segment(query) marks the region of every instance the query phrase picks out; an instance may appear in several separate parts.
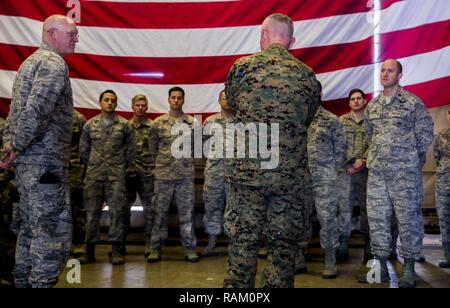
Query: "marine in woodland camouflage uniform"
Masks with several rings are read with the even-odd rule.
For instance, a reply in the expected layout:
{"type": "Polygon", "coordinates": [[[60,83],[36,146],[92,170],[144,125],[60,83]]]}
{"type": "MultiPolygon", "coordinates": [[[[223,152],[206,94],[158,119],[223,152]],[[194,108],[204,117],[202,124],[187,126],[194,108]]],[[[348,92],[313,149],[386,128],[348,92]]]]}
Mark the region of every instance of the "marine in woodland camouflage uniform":
{"type": "Polygon", "coordinates": [[[112,244],[112,263],[116,265],[123,264],[123,244],[125,236],[124,229],[124,209],[126,205],[126,195],[125,186],[126,168],[131,164],[135,157],[135,148],[134,133],[127,120],[115,114],[114,111],[117,105],[117,96],[112,90],[106,90],[100,96],[99,102],[103,113],[88,120],[84,127],[80,142],[80,155],[82,164],[87,165],[84,196],[84,203],[87,213],[86,247],[88,262],[95,262],[94,245],[100,238],[100,221],[103,204],[107,203],[110,220],[109,233],[109,240],[112,244]]]}
{"type": "Polygon", "coordinates": [[[415,287],[414,261],[420,256],[424,229],[421,211],[421,204],[423,196],[421,169],[425,162],[427,150],[433,139],[433,122],[428,111],[421,99],[399,86],[399,82],[402,76],[402,66],[397,60],[389,59],[383,63],[381,73],[381,81],[384,87],[384,91],[369,103],[365,112],[365,120],[366,134],[369,145],[367,160],[367,165],[369,172],[367,187],[367,210],[370,229],[372,252],[382,264],[385,282],[389,279],[385,265],[385,259],[389,256],[391,245],[391,221],[394,211],[398,222],[401,243],[400,256],[405,259],[403,275],[399,282],[399,287],[415,287]]]}
{"type": "MultiPolygon", "coordinates": [[[[436,200],[436,206],[438,213],[440,227],[444,253],[444,258],[440,261],[439,266],[446,268],[450,267],[450,128],[447,128],[439,133],[436,137],[434,147],[434,155],[438,166],[436,172],[436,188],[435,192],[436,200]]],[[[448,117],[450,123],[450,108],[449,106],[448,117]]]]}
{"type": "Polygon", "coordinates": [[[312,176],[312,184],[317,215],[321,226],[320,231],[320,240],[321,246],[325,251],[325,268],[323,272],[323,278],[336,278],[335,256],[336,250],[339,246],[338,237],[338,219],[337,217],[340,194],[338,186],[338,178],[342,176],[346,161],[347,145],[345,130],[343,126],[335,115],[320,106],[311,124],[308,129],[308,140],[307,147],[309,168],[312,176]]]}
{"type": "Polygon", "coordinates": [[[154,183],[153,171],[155,164],[156,153],[152,151],[153,149],[149,144],[152,121],[146,118],[146,112],[148,108],[148,100],[144,95],[138,94],[132,98],[132,108],[134,112],[134,117],[128,122],[135,134],[136,150],[136,156],[134,161],[127,170],[126,188],[127,198],[127,205],[125,209],[124,221],[125,229],[125,237],[129,230],[131,211],[131,206],[135,203],[138,194],[143,208],[144,224],[144,229],[146,241],[146,249],[144,253],[147,257],[150,252],[150,237],[152,229],[155,212],[153,199],[154,199],[153,189],[154,183]]]}
{"type": "MultiPolygon", "coordinates": [[[[207,157],[204,173],[204,180],[203,197],[205,209],[204,222],[205,228],[205,232],[209,235],[208,244],[201,256],[216,255],[216,237],[221,234],[223,225],[223,215],[228,193],[228,184],[225,180],[225,149],[227,141],[226,130],[226,124],[233,121],[233,115],[228,104],[224,89],[219,93],[219,103],[221,106],[221,112],[207,118],[204,124],[204,129],[210,128],[212,133],[217,124],[223,132],[222,139],[223,150],[219,153],[215,153],[217,145],[213,142],[210,143],[210,148],[207,157]],[[221,155],[219,158],[214,155],[221,155]]],[[[208,132],[204,132],[205,139],[210,136],[208,132]]]]}
{"type": "Polygon", "coordinates": [[[8,118],[9,135],[6,139],[10,142],[4,145],[5,154],[2,159],[0,166],[9,166],[14,158],[17,166],[16,176],[20,197],[20,225],[15,256],[16,262],[14,271],[15,285],[19,287],[50,287],[55,284],[61,271],[64,267],[70,253],[72,224],[70,209],[68,178],[68,171],[70,156],[71,130],[73,105],[68,66],[62,57],[73,52],[78,39],[78,32],[75,24],[71,19],[64,16],[54,15],[45,20],[43,27],[43,45],[21,65],[13,85],[12,101],[8,118]]]}
{"type": "Polygon", "coordinates": [[[261,37],[261,52],[236,60],[225,82],[225,90],[230,106],[236,113],[235,122],[243,124],[267,124],[270,136],[275,126],[279,125],[279,142],[275,138],[271,140],[271,148],[279,148],[279,153],[274,154],[279,164],[263,170],[262,163],[268,163],[268,159],[257,157],[233,158],[227,166],[226,177],[231,183],[228,201],[225,212],[224,230],[230,238],[227,272],[224,282],[224,287],[254,287],[256,270],[256,260],[263,230],[267,239],[268,259],[263,274],[262,287],[294,287],[294,268],[295,248],[303,231],[304,204],[298,202],[302,186],[305,169],[300,167],[300,161],[306,150],[306,131],[318,107],[320,93],[318,82],[312,70],[289,53],[288,49],[294,42],[292,21],[286,15],[276,14],[267,17],[262,26],[261,37]]]}
{"type": "Polygon", "coordinates": [[[84,183],[83,181],[84,165],[81,164],[80,159],[80,153],[79,144],[84,125],[86,122],[86,118],[78,111],[74,110],[72,125],[72,132],[71,155],[69,169],[69,175],[70,195],[72,214],[73,223],[72,242],[74,246],[72,250],[72,254],[77,257],[84,253],[84,247],[86,228],[86,211],[83,204],[84,183]]]}
{"type": "Polygon", "coordinates": [[[178,87],[174,87],[169,90],[169,98],[170,112],[159,117],[154,121],[150,137],[150,143],[154,150],[157,154],[154,172],[155,182],[154,188],[156,213],[151,238],[152,252],[147,259],[149,263],[159,262],[161,259],[161,247],[164,241],[167,237],[167,224],[170,205],[174,195],[178,210],[178,214],[181,238],[182,244],[185,249],[186,260],[192,262],[196,262],[200,259],[194,250],[197,244],[194,230],[193,219],[194,195],[195,197],[194,182],[194,160],[192,157],[188,158],[176,158],[172,156],[172,145],[174,141],[180,137],[171,133],[174,126],[178,124],[184,124],[191,133],[190,142],[192,147],[192,143],[194,124],[194,118],[184,113],[182,109],[184,102],[184,90],[178,87]]]}

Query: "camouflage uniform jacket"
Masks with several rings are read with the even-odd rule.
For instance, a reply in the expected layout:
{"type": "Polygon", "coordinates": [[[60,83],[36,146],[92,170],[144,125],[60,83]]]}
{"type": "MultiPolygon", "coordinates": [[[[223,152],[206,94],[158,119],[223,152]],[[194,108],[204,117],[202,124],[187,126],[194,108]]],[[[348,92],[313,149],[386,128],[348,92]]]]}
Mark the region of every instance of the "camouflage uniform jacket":
{"type": "Polygon", "coordinates": [[[390,103],[386,103],[385,96],[381,94],[371,101],[368,105],[365,112],[364,123],[366,130],[366,135],[369,145],[367,160],[367,168],[379,171],[392,171],[402,169],[421,169],[425,162],[427,149],[433,140],[433,122],[429,112],[421,100],[416,96],[400,87],[396,95],[391,99],[390,103]]]}
{"type": "Polygon", "coordinates": [[[437,162],[437,168],[436,173],[445,174],[450,173],[450,128],[447,128],[439,133],[436,137],[434,147],[434,155],[437,162]]]}
{"type": "Polygon", "coordinates": [[[71,187],[80,187],[83,185],[83,181],[82,176],[84,167],[80,161],[80,150],[79,146],[82,133],[84,125],[86,122],[86,118],[81,113],[74,109],[72,125],[72,134],[71,153],[69,169],[69,182],[71,187]]]}
{"type": "Polygon", "coordinates": [[[340,120],[344,127],[346,132],[347,146],[347,160],[362,159],[366,159],[368,147],[367,141],[365,136],[364,119],[361,119],[358,123],[355,119],[352,112],[350,112],[341,116],[340,120]]]}
{"type": "Polygon", "coordinates": [[[308,142],[307,146],[309,167],[313,179],[321,181],[335,181],[337,178],[337,171],[345,166],[347,151],[347,145],[345,129],[339,120],[337,116],[326,110],[321,105],[314,119],[308,129],[308,142]]]}
{"type": "MultiPolygon", "coordinates": [[[[170,180],[193,179],[195,175],[194,172],[194,158],[183,158],[177,159],[172,156],[171,149],[172,143],[180,136],[172,136],[171,133],[172,128],[175,124],[182,123],[189,125],[193,131],[194,125],[194,118],[191,116],[183,113],[180,118],[176,119],[172,117],[167,113],[157,118],[153,123],[150,138],[150,144],[152,151],[157,152],[154,173],[155,179],[162,180],[170,180]]],[[[195,134],[191,130],[191,138],[195,134]]]]}
{"type": "MultiPolygon", "coordinates": [[[[226,133],[226,124],[232,122],[232,119],[226,119],[222,112],[218,113],[209,117],[208,117],[204,123],[204,127],[209,124],[210,125],[214,123],[220,125],[223,131],[223,150],[222,152],[223,158],[207,158],[204,173],[205,177],[213,177],[218,178],[216,177],[223,178],[225,175],[225,160],[226,152],[225,154],[226,138],[227,138],[226,133]]],[[[209,151],[215,152],[214,143],[211,143],[210,146],[209,151]]],[[[211,136],[204,133],[206,141],[211,136]]]]}
{"type": "Polygon", "coordinates": [[[6,122],[3,118],[0,118],[0,148],[2,148],[3,133],[5,128],[6,122]]]}
{"type": "Polygon", "coordinates": [[[225,89],[229,105],[235,112],[235,122],[245,125],[253,123],[257,125],[261,123],[267,124],[268,129],[267,136],[271,135],[270,128],[272,124],[279,124],[279,163],[277,167],[272,169],[261,169],[261,162],[270,159],[254,158],[237,158],[231,159],[226,171],[226,177],[231,181],[253,186],[269,187],[275,184],[291,185],[298,182],[302,177],[303,170],[299,167],[302,156],[306,150],[307,129],[315,114],[319,105],[319,85],[314,73],[310,68],[291,55],[287,48],[279,44],[273,44],[264,51],[237,60],[231,69],[226,79],[225,89]]]}
{"type": "Polygon", "coordinates": [[[107,181],[121,181],[125,179],[125,173],[128,166],[135,159],[135,150],[134,133],[127,120],[119,116],[115,115],[111,123],[105,124],[102,119],[101,114],[89,120],[88,120],[83,129],[80,144],[80,152],[81,162],[87,166],[86,180],[107,181]]]}
{"type": "Polygon", "coordinates": [[[70,159],[71,133],[73,102],[68,66],[62,57],[55,52],[53,48],[46,44],[42,44],[40,48],[24,61],[20,67],[13,85],[11,106],[8,118],[9,134],[8,138],[11,142],[14,150],[18,154],[16,162],[30,164],[39,164],[68,167],[70,159]]]}
{"type": "Polygon", "coordinates": [[[136,151],[136,156],[134,161],[127,170],[127,176],[152,176],[155,163],[156,153],[151,150],[154,149],[150,147],[149,143],[152,121],[146,118],[144,122],[139,122],[134,120],[134,118],[128,121],[135,133],[136,151]]]}

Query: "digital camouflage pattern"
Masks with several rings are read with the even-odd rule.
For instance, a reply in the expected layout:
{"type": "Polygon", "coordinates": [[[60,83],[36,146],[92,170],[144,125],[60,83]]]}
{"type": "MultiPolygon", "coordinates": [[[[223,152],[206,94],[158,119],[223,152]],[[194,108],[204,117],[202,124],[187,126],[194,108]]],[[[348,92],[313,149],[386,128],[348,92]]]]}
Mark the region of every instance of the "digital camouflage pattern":
{"type": "Polygon", "coordinates": [[[73,102],[68,66],[61,56],[49,45],[43,43],[39,49],[24,61],[19,69],[13,85],[11,106],[7,124],[8,134],[5,139],[9,141],[17,155],[15,162],[17,165],[16,176],[20,199],[20,225],[15,256],[16,262],[14,273],[16,287],[49,287],[55,284],[67,260],[70,250],[72,221],[71,220],[68,186],[68,170],[70,158],[71,133],[73,102]]]}
{"type": "MultiPolygon", "coordinates": [[[[154,173],[155,180],[177,180],[194,178],[194,158],[183,158],[177,159],[172,156],[171,148],[172,144],[179,136],[172,136],[171,132],[172,128],[175,124],[186,124],[192,128],[191,137],[193,141],[194,117],[184,113],[177,119],[172,117],[167,113],[157,118],[153,123],[150,135],[150,146],[156,154],[156,159],[154,173]]],[[[195,148],[191,145],[192,154],[195,148]]]]}
{"type": "MultiPolygon", "coordinates": [[[[237,158],[232,160],[227,172],[227,176],[230,181],[256,186],[271,186],[279,183],[289,185],[302,176],[303,169],[299,169],[300,156],[306,149],[306,134],[308,125],[312,120],[318,108],[320,91],[318,82],[312,70],[290,54],[286,48],[278,44],[272,44],[267,50],[251,56],[241,58],[234,64],[225,82],[225,91],[229,105],[235,112],[235,122],[244,124],[251,123],[266,123],[269,129],[272,123],[279,123],[279,146],[280,150],[278,167],[274,169],[261,169],[261,158],[237,158]]],[[[270,128],[268,134],[270,137],[270,128]]]]}
{"type": "MultiPolygon", "coordinates": [[[[222,232],[224,209],[226,202],[226,197],[228,193],[228,184],[225,179],[225,158],[219,158],[207,157],[204,173],[204,180],[203,197],[205,209],[205,214],[203,219],[206,233],[212,235],[218,235],[222,232]]],[[[209,117],[208,117],[203,126],[214,124],[214,123],[221,126],[224,132],[223,139],[223,157],[225,157],[226,135],[226,123],[231,123],[233,119],[227,119],[224,114],[221,112],[209,117]]],[[[215,150],[214,143],[210,143],[210,149],[211,153],[215,150]]],[[[209,136],[205,136],[207,139],[209,136]]]]}
{"type": "Polygon", "coordinates": [[[436,179],[436,205],[438,212],[441,234],[443,243],[450,243],[450,128],[447,128],[439,133],[436,137],[434,147],[434,155],[437,162],[436,179]]]}
{"type": "Polygon", "coordinates": [[[195,248],[197,244],[193,222],[193,209],[195,189],[194,184],[194,178],[189,179],[177,180],[161,180],[155,179],[155,195],[156,213],[151,238],[151,247],[155,249],[159,249],[167,237],[167,226],[169,210],[172,199],[175,195],[175,200],[178,210],[178,218],[182,245],[186,248],[195,248]]]}
{"type": "Polygon", "coordinates": [[[367,158],[367,165],[369,172],[367,187],[367,211],[370,229],[370,235],[373,254],[380,257],[389,257],[391,242],[391,217],[394,211],[398,222],[398,226],[401,243],[400,256],[404,258],[415,259],[419,257],[421,249],[424,230],[421,208],[423,197],[421,170],[425,160],[427,150],[433,139],[433,122],[429,112],[421,100],[416,96],[400,87],[396,95],[389,100],[381,94],[372,100],[366,108],[364,119],[369,147],[367,158]]]}
{"type": "Polygon", "coordinates": [[[100,220],[102,208],[104,201],[108,205],[110,218],[109,239],[112,242],[118,242],[122,243],[124,240],[124,209],[127,203],[125,190],[126,170],[134,159],[136,151],[134,137],[134,132],[126,120],[115,114],[111,122],[105,123],[102,119],[101,114],[87,121],[84,126],[80,144],[80,152],[81,162],[87,166],[85,182],[84,201],[87,214],[87,222],[86,243],[93,243],[99,241],[99,234],[100,220]]]}
{"type": "Polygon", "coordinates": [[[71,132],[70,128],[72,124],[73,101],[68,68],[63,58],[59,55],[48,44],[44,44],[22,64],[14,81],[8,123],[11,141],[15,152],[19,153],[15,163],[37,164],[68,167],[70,158],[71,132]]]}
{"type": "Polygon", "coordinates": [[[83,177],[84,165],[81,165],[79,144],[84,125],[86,122],[86,118],[78,111],[74,110],[72,125],[72,136],[71,155],[69,167],[70,198],[72,211],[73,225],[72,242],[76,245],[80,245],[84,243],[86,228],[86,211],[83,202],[84,186],[83,177]]]}
{"type": "MultiPolygon", "coordinates": [[[[261,162],[267,160],[259,158],[234,158],[227,164],[225,173],[226,177],[231,183],[230,193],[225,212],[224,229],[230,238],[227,272],[224,282],[224,287],[253,287],[256,270],[256,257],[264,231],[267,239],[268,261],[263,274],[262,287],[294,287],[294,268],[295,252],[303,232],[304,198],[300,198],[305,170],[300,164],[306,150],[307,128],[317,111],[320,93],[319,84],[312,70],[290,54],[287,48],[279,44],[272,44],[264,51],[240,59],[235,62],[225,81],[225,91],[229,106],[235,111],[235,123],[259,125],[264,122],[268,127],[267,135],[271,136],[270,128],[272,124],[279,124],[279,165],[273,169],[261,169],[261,162]]],[[[270,141],[275,145],[277,140],[272,140],[270,141]]]]}
{"type": "Polygon", "coordinates": [[[13,274],[13,269],[15,261],[14,255],[15,255],[16,240],[17,240],[16,236],[10,227],[13,222],[13,203],[19,202],[18,194],[16,186],[14,182],[14,173],[9,171],[2,171],[0,173],[0,280],[3,279],[11,283],[14,283],[13,274]]]}
{"type": "MultiPolygon", "coordinates": [[[[340,208],[345,207],[349,209],[349,213],[353,213],[353,207],[356,206],[360,208],[360,230],[364,235],[368,235],[368,226],[366,204],[366,194],[368,171],[366,167],[364,169],[353,175],[352,176],[345,174],[339,179],[343,182],[339,184],[340,191],[347,197],[341,199],[340,208]],[[342,204],[344,200],[349,202],[348,205],[342,204]]],[[[360,121],[356,120],[351,111],[339,118],[345,129],[347,142],[347,161],[358,159],[366,159],[368,148],[367,140],[365,134],[364,121],[362,118],[360,121]]],[[[345,238],[350,237],[351,226],[344,231],[345,238]]]]}
{"type": "Polygon", "coordinates": [[[127,170],[126,190],[127,196],[127,205],[125,209],[124,222],[126,235],[129,229],[131,214],[131,208],[136,200],[138,193],[143,208],[144,224],[144,230],[147,242],[150,243],[150,236],[153,226],[153,222],[155,214],[154,202],[153,197],[154,181],[153,172],[155,164],[156,155],[149,143],[152,121],[146,118],[144,122],[136,121],[134,118],[128,121],[135,133],[136,153],[135,159],[127,170]]]}
{"type": "MultiPolygon", "coordinates": [[[[320,106],[311,124],[308,129],[308,142],[307,147],[309,168],[312,176],[312,184],[317,215],[321,226],[320,233],[320,237],[321,247],[325,249],[338,248],[338,211],[339,201],[342,196],[338,187],[339,177],[343,176],[342,170],[346,162],[347,146],[345,131],[343,126],[335,115],[320,106]]],[[[341,224],[345,227],[351,220],[351,214],[348,208],[340,208],[339,212],[341,224]]]]}

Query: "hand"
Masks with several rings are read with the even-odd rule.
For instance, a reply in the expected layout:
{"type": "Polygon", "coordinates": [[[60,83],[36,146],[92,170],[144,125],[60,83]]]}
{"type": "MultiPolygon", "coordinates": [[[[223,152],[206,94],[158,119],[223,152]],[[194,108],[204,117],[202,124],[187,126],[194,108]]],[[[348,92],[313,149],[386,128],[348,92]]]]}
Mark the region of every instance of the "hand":
{"type": "Polygon", "coordinates": [[[5,144],[2,151],[3,153],[2,157],[0,159],[0,168],[6,169],[10,169],[12,165],[12,164],[16,157],[16,153],[13,150],[11,145],[9,144],[5,144]]]}
{"type": "Polygon", "coordinates": [[[360,159],[356,159],[352,166],[353,168],[357,170],[357,172],[360,171],[365,168],[366,163],[365,160],[360,159]]]}
{"type": "Polygon", "coordinates": [[[358,170],[353,167],[350,167],[345,170],[347,174],[351,176],[352,175],[358,172],[358,170]]]}

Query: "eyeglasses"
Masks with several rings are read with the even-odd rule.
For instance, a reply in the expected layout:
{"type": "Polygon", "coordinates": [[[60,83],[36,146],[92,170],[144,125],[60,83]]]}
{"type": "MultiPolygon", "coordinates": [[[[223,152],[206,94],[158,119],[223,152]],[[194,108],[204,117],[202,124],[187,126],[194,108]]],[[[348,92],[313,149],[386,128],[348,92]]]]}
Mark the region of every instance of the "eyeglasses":
{"type": "Polygon", "coordinates": [[[73,40],[74,39],[76,38],[77,39],[79,38],[79,34],[78,31],[69,31],[63,30],[56,28],[52,28],[48,30],[48,32],[55,31],[55,30],[59,31],[64,32],[67,34],[68,34],[69,38],[73,40]]]}

